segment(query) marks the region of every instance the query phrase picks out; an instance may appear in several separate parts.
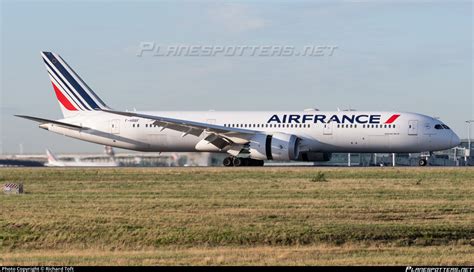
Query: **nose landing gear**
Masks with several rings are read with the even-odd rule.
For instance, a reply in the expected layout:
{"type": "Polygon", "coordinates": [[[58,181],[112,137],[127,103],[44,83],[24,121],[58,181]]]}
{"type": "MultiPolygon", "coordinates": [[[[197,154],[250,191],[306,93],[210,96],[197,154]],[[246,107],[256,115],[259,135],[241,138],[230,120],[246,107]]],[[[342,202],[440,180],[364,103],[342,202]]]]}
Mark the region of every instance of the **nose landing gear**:
{"type": "Polygon", "coordinates": [[[418,162],[418,165],[422,167],[425,166],[427,166],[429,163],[429,158],[434,154],[431,152],[422,152],[418,162]]]}
{"type": "Polygon", "coordinates": [[[422,167],[427,165],[428,163],[427,159],[425,158],[420,158],[418,164],[419,166],[423,166],[422,167]]]}
{"type": "Polygon", "coordinates": [[[244,166],[262,166],[264,165],[264,161],[262,160],[258,160],[249,158],[231,157],[227,157],[223,160],[223,164],[225,167],[229,167],[233,166],[237,167],[244,166]]]}

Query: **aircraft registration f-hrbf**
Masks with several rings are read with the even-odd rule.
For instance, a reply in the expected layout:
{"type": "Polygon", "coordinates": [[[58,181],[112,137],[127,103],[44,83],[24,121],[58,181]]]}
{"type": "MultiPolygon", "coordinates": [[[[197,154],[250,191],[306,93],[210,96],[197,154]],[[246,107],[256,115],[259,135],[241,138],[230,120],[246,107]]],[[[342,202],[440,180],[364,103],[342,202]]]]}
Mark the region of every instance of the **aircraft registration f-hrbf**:
{"type": "MultiPolygon", "coordinates": [[[[94,143],[138,151],[161,152],[220,152],[230,154],[222,163],[226,166],[262,166],[264,160],[287,161],[328,161],[332,153],[339,152],[369,153],[409,153],[434,151],[447,149],[457,146],[460,142],[459,137],[446,125],[439,120],[422,114],[403,112],[379,112],[345,111],[325,112],[316,110],[296,112],[272,112],[258,111],[244,112],[220,111],[166,112],[119,111],[109,108],[59,55],[51,52],[41,52],[44,61],[64,118],[57,120],[51,120],[35,117],[19,115],[17,116],[39,122],[41,128],[70,137],[94,143]]],[[[419,163],[422,167],[427,164],[426,158],[421,158],[419,163]]]]}

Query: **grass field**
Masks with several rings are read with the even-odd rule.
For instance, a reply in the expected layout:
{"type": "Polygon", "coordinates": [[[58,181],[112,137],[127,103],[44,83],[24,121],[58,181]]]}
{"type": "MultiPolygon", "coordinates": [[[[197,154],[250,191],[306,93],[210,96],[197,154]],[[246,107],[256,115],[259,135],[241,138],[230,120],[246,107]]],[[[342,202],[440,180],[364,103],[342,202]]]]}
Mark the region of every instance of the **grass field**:
{"type": "Polygon", "coordinates": [[[372,264],[431,265],[474,264],[474,168],[307,168],[138,168],[92,169],[10,168],[0,169],[0,183],[23,181],[26,193],[22,195],[0,195],[0,265],[36,264],[53,265],[119,265],[190,264],[208,265],[217,264],[312,264],[319,265],[372,264]]]}

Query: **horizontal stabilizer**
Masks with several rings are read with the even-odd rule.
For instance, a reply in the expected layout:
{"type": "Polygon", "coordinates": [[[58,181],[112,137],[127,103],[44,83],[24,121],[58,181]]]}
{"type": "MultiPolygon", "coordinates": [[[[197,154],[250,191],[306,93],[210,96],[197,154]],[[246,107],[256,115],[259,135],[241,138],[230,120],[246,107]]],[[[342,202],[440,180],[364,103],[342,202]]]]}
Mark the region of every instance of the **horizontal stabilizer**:
{"type": "Polygon", "coordinates": [[[71,124],[70,124],[58,121],[41,118],[29,116],[19,115],[14,115],[21,118],[27,119],[38,122],[42,124],[50,123],[53,124],[65,127],[76,129],[83,129],[85,128],[77,125],[71,124]]]}

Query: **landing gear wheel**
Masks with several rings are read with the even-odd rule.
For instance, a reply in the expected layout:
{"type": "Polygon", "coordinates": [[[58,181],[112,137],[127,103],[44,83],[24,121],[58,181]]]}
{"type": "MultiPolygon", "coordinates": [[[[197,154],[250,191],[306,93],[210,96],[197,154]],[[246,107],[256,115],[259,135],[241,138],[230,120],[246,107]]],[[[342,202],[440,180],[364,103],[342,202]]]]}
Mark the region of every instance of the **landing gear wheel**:
{"type": "Polygon", "coordinates": [[[229,157],[226,157],[223,161],[223,165],[226,167],[230,167],[234,165],[233,162],[233,158],[229,157]]]}
{"type": "Polygon", "coordinates": [[[233,157],[226,157],[223,161],[223,165],[226,167],[230,167],[234,166],[236,167],[247,166],[262,166],[264,165],[264,161],[262,160],[258,160],[249,158],[233,157]]]}
{"type": "Polygon", "coordinates": [[[425,166],[429,163],[427,163],[427,159],[423,158],[421,158],[418,163],[420,167],[421,166],[425,166]]]}
{"type": "Polygon", "coordinates": [[[243,160],[242,158],[234,157],[233,160],[233,165],[236,167],[242,166],[243,164],[243,160]]]}

